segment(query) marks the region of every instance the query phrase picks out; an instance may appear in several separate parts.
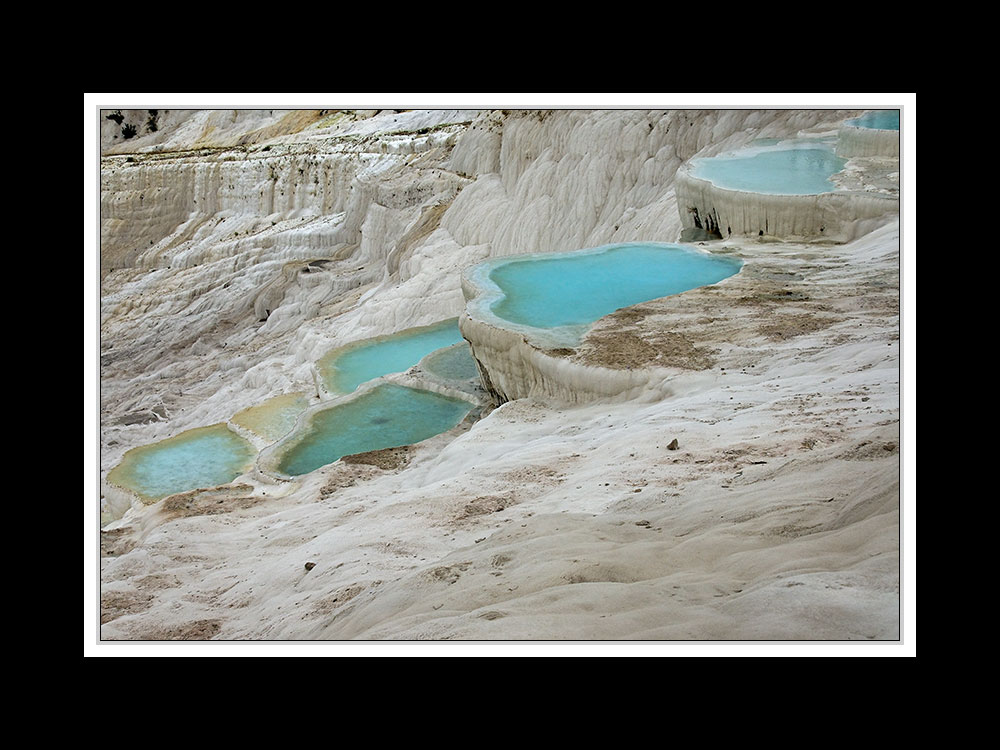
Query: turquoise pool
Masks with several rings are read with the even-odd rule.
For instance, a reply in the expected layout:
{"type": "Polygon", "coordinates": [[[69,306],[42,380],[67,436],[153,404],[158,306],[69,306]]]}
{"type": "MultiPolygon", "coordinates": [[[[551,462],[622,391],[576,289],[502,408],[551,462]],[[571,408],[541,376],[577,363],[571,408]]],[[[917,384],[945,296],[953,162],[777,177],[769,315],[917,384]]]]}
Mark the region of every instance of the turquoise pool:
{"type": "Polygon", "coordinates": [[[395,334],[370,339],[345,346],[330,352],[318,362],[318,369],[328,390],[336,394],[347,394],[353,392],[360,384],[387,374],[406,371],[431,352],[463,341],[455,317],[433,325],[409,329],[395,334]]]}
{"type": "Polygon", "coordinates": [[[501,292],[489,308],[496,317],[518,324],[535,328],[577,327],[589,324],[620,308],[715,283],[736,273],[742,266],[740,259],[711,255],[686,246],[657,243],[638,243],[598,248],[591,250],[507,260],[491,267],[488,277],[501,292]]]}
{"type": "Polygon", "coordinates": [[[251,467],[256,451],[250,443],[227,428],[224,423],[187,431],[174,437],[128,451],[122,461],[108,475],[108,482],[133,491],[148,500],[156,500],[178,492],[228,483],[251,467]]]}
{"type": "Polygon", "coordinates": [[[847,121],[847,123],[856,127],[881,130],[894,130],[898,131],[900,128],[900,111],[898,110],[877,110],[869,112],[857,118],[847,121]]]}
{"type": "Polygon", "coordinates": [[[277,469],[286,476],[300,476],[351,454],[417,443],[454,427],[472,410],[469,402],[428,391],[391,384],[381,384],[355,397],[341,401],[312,415],[296,438],[282,454],[277,469]]]}
{"type": "Polygon", "coordinates": [[[833,192],[836,188],[830,177],[842,170],[847,160],[835,155],[833,142],[785,142],[769,145],[751,147],[742,152],[693,160],[690,175],[708,181],[720,188],[775,195],[808,195],[833,192]]]}

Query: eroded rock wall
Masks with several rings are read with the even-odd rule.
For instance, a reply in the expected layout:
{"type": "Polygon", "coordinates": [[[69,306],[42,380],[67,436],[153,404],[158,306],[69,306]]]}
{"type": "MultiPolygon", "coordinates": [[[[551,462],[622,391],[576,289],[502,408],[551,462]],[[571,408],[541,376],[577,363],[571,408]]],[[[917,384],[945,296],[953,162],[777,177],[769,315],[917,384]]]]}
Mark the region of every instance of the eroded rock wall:
{"type": "Polygon", "coordinates": [[[313,390],[315,361],[334,346],[460,315],[463,310],[462,269],[489,258],[520,253],[571,250],[619,241],[675,241],[682,227],[673,180],[678,167],[695,154],[735,147],[756,137],[786,137],[806,128],[833,128],[843,113],[827,111],[643,111],[336,112],[287,113],[262,110],[161,113],[158,130],[108,145],[102,164],[102,229],[101,370],[102,468],[109,469],[127,448],[161,439],[188,428],[228,420],[234,412],[281,393],[313,390]]]}
{"type": "Polygon", "coordinates": [[[543,350],[533,345],[522,335],[464,315],[459,319],[460,329],[472,348],[486,390],[496,405],[522,398],[537,398],[548,402],[570,405],[599,401],[617,401],[661,398],[669,394],[669,371],[653,367],[632,370],[609,369],[572,361],[556,352],[543,350]]]}
{"type": "MultiPolygon", "coordinates": [[[[378,306],[378,311],[344,325],[325,325],[322,321],[356,307],[362,294],[416,272],[411,257],[439,225],[442,212],[469,180],[443,166],[472,113],[388,113],[277,136],[254,146],[205,145],[202,136],[160,132],[131,141],[131,153],[114,146],[102,160],[101,223],[101,372],[102,468],[113,464],[128,447],[158,440],[187,428],[228,419],[236,409],[313,382],[312,363],[328,346],[363,336],[436,321],[440,305],[432,290],[421,289],[419,305],[378,306]]],[[[461,295],[457,290],[450,315],[458,315],[461,295]]]]}
{"type": "Polygon", "coordinates": [[[572,111],[489,113],[475,121],[456,147],[450,161],[455,169],[478,177],[451,206],[443,223],[458,243],[465,245],[490,244],[492,256],[566,251],[625,241],[676,241],[682,229],[674,191],[674,176],[680,166],[697,153],[711,154],[758,138],[786,136],[817,127],[835,128],[844,114],[833,111],[748,111],[744,110],[600,111],[572,111]]]}
{"type": "MultiPolygon", "coordinates": [[[[696,226],[689,206],[702,207],[703,220],[726,233],[758,236],[758,221],[762,236],[847,238],[870,231],[884,214],[896,211],[898,204],[881,196],[860,195],[819,200],[810,195],[798,200],[714,190],[710,184],[684,177],[683,165],[695,155],[712,155],[762,137],[786,137],[805,130],[831,130],[851,112],[727,111],[558,112],[522,113],[503,118],[494,113],[479,118],[457,145],[451,161],[467,171],[493,168],[460,193],[442,222],[459,243],[489,245],[491,257],[529,253],[568,251],[626,241],[678,241],[684,228],[696,226]]],[[[523,336],[465,315],[460,322],[484,373],[484,382],[498,402],[532,396],[570,403],[599,399],[629,399],[644,394],[664,394],[664,372],[656,369],[617,370],[580,364],[538,348],[523,336]]],[[[465,297],[478,293],[466,284],[465,297]]]]}
{"type": "Polygon", "coordinates": [[[898,215],[898,200],[881,194],[860,192],[846,193],[834,192],[812,195],[774,195],[719,188],[706,180],[693,177],[683,168],[677,172],[675,184],[681,220],[685,228],[702,229],[724,239],[733,236],[758,237],[770,240],[822,240],[845,242],[870,231],[881,223],[892,220],[898,215]]]}
{"type": "Polygon", "coordinates": [[[837,153],[841,156],[848,157],[885,157],[898,158],[900,154],[900,130],[883,130],[857,127],[846,123],[838,131],[837,153]]]}

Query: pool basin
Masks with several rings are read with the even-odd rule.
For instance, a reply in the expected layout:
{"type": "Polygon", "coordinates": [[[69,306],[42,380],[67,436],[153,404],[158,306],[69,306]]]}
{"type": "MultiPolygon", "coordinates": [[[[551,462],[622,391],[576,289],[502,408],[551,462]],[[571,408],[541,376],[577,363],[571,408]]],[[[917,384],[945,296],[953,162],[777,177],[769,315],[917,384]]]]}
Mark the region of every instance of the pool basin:
{"type": "Polygon", "coordinates": [[[847,124],[860,128],[879,130],[885,130],[900,131],[900,110],[896,109],[891,110],[874,110],[866,113],[860,117],[848,120],[847,124]]]}
{"type": "Polygon", "coordinates": [[[422,368],[426,370],[429,375],[442,380],[452,382],[461,382],[478,379],[479,375],[476,363],[468,343],[464,341],[438,350],[426,356],[420,363],[422,368]]]}
{"type": "Polygon", "coordinates": [[[326,354],[317,364],[320,375],[328,391],[334,394],[347,394],[353,392],[363,383],[391,373],[404,372],[433,351],[461,342],[462,336],[458,328],[457,318],[451,318],[432,325],[413,328],[393,334],[367,339],[340,347],[326,354]]]}
{"type": "Polygon", "coordinates": [[[757,144],[737,152],[692,160],[690,167],[691,176],[711,183],[719,188],[771,195],[813,195],[836,191],[836,186],[831,177],[843,169],[847,160],[835,154],[835,142],[827,140],[804,140],[757,144]]]}
{"type": "Polygon", "coordinates": [[[594,322],[618,309],[718,282],[738,272],[743,264],[738,258],[716,255],[686,245],[647,242],[610,245],[572,252],[528,255],[495,259],[468,269],[463,277],[468,315],[502,328],[523,333],[540,346],[549,348],[574,347],[594,322]]]}
{"type": "Polygon", "coordinates": [[[309,405],[309,396],[303,392],[279,395],[266,400],[260,404],[242,410],[231,417],[231,422],[237,427],[250,431],[254,435],[268,442],[277,441],[293,429],[298,417],[309,405]]]}
{"type": "Polygon", "coordinates": [[[173,437],[128,451],[118,465],[108,473],[107,481],[111,484],[129,491],[140,497],[144,502],[153,502],[174,493],[229,483],[250,468],[257,451],[250,443],[222,424],[217,424],[186,431],[173,437]]]}
{"type": "Polygon", "coordinates": [[[278,476],[295,477],[308,473],[348,455],[418,443],[453,428],[461,422],[474,406],[470,401],[427,390],[385,382],[360,388],[356,393],[304,415],[295,431],[279,444],[265,451],[264,460],[278,476]]]}

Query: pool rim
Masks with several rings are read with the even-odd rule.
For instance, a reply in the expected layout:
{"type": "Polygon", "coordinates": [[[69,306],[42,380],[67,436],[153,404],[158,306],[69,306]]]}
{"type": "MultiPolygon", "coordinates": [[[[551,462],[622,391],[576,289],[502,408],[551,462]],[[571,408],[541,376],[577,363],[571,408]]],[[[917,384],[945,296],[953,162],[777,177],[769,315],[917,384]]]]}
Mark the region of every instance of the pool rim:
{"type": "Polygon", "coordinates": [[[590,329],[600,320],[617,311],[662,298],[655,297],[625,305],[607,314],[587,323],[547,328],[542,328],[512,321],[495,314],[491,309],[493,304],[505,298],[506,294],[490,276],[494,269],[511,263],[564,258],[600,254],[614,250],[632,247],[656,247],[664,249],[678,249],[689,253],[736,261],[740,264],[733,273],[719,281],[694,287],[679,294],[720,283],[739,274],[745,266],[745,261],[737,255],[715,253],[706,248],[686,243],[654,241],[627,241],[568,251],[559,251],[502,256],[481,262],[467,268],[462,273],[462,287],[466,297],[466,306],[462,317],[468,317],[482,323],[523,335],[529,343],[543,349],[576,348],[590,329]]]}
{"type": "Polygon", "coordinates": [[[259,455],[259,448],[244,435],[235,429],[226,421],[188,428],[164,438],[132,447],[124,452],[116,464],[106,472],[103,480],[106,485],[134,497],[144,505],[152,505],[174,495],[192,491],[224,486],[231,484],[254,469],[259,455]],[[247,444],[250,449],[250,455],[243,463],[239,472],[231,480],[212,485],[196,486],[186,489],[178,490],[159,496],[148,495],[134,488],[123,485],[112,478],[116,471],[120,469],[130,456],[140,452],[151,451],[156,447],[168,443],[175,442],[189,433],[203,432],[222,427],[247,444]]]}
{"type": "Polygon", "coordinates": [[[419,360],[410,370],[417,370],[425,378],[430,381],[445,384],[464,384],[472,380],[478,380],[479,376],[473,376],[469,378],[448,378],[434,371],[428,361],[437,356],[441,356],[446,352],[464,346],[469,349],[469,355],[475,364],[475,359],[469,341],[462,336],[462,340],[448,346],[431,351],[419,360]]]}
{"type": "Polygon", "coordinates": [[[353,392],[325,400],[310,406],[299,415],[293,428],[279,440],[259,450],[253,468],[264,476],[284,482],[297,481],[331,465],[338,463],[343,457],[305,473],[296,475],[285,474],[278,467],[284,454],[307,436],[305,430],[312,416],[322,411],[338,407],[362,397],[374,389],[386,385],[395,385],[416,390],[421,390],[466,402],[470,407],[452,427],[422,440],[404,445],[417,445],[449,432],[462,424],[481,403],[471,395],[429,380],[412,376],[407,372],[392,373],[366,381],[353,392]]]}
{"type": "MultiPolygon", "coordinates": [[[[846,170],[849,158],[838,155],[839,136],[825,133],[818,136],[798,136],[780,139],[775,143],[754,146],[754,141],[742,147],[709,155],[692,157],[678,168],[678,173],[682,173],[689,180],[705,183],[714,189],[728,193],[771,196],[782,198],[812,198],[848,192],[841,189],[833,178],[846,170]],[[695,174],[694,170],[705,161],[718,158],[729,159],[748,159],[765,152],[801,150],[815,150],[816,144],[820,144],[835,157],[844,161],[843,167],[825,178],[834,186],[829,191],[802,193],[770,192],[723,186],[706,177],[695,174]]],[[[864,128],[854,128],[860,130],[864,128]]]]}
{"type": "MultiPolygon", "coordinates": [[[[408,371],[419,364],[420,360],[403,370],[387,373],[359,384],[353,391],[345,392],[331,389],[326,380],[323,363],[337,355],[339,357],[367,346],[371,346],[417,331],[429,331],[439,327],[444,328],[449,323],[454,323],[457,330],[459,316],[453,316],[429,324],[409,327],[387,334],[381,334],[351,341],[328,350],[315,360],[314,365],[320,385],[327,396],[334,399],[353,394],[366,383],[379,378],[404,373],[408,371]]],[[[439,350],[435,349],[423,356],[426,357],[439,350]]],[[[452,346],[461,342],[456,340],[452,346]]]]}
{"type": "Polygon", "coordinates": [[[902,117],[902,108],[886,107],[888,108],[880,108],[864,110],[861,115],[844,120],[842,126],[862,131],[872,131],[880,133],[901,133],[902,123],[896,128],[878,128],[855,124],[859,120],[866,116],[876,112],[887,112],[894,111],[899,112],[901,121],[902,117]]]}

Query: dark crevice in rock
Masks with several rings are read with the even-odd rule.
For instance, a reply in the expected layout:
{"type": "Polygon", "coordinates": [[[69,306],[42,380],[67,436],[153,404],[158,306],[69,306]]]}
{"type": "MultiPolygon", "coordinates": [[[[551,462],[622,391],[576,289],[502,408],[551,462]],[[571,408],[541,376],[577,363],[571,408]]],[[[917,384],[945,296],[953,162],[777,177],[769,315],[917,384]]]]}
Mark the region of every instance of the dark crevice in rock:
{"type": "MultiPolygon", "coordinates": [[[[480,378],[483,388],[489,396],[493,406],[497,407],[505,403],[510,400],[504,393],[494,386],[490,378],[487,370],[475,355],[473,350],[473,357],[480,375],[480,378]]],[[[471,349],[471,342],[469,342],[470,346],[471,349]]]]}

